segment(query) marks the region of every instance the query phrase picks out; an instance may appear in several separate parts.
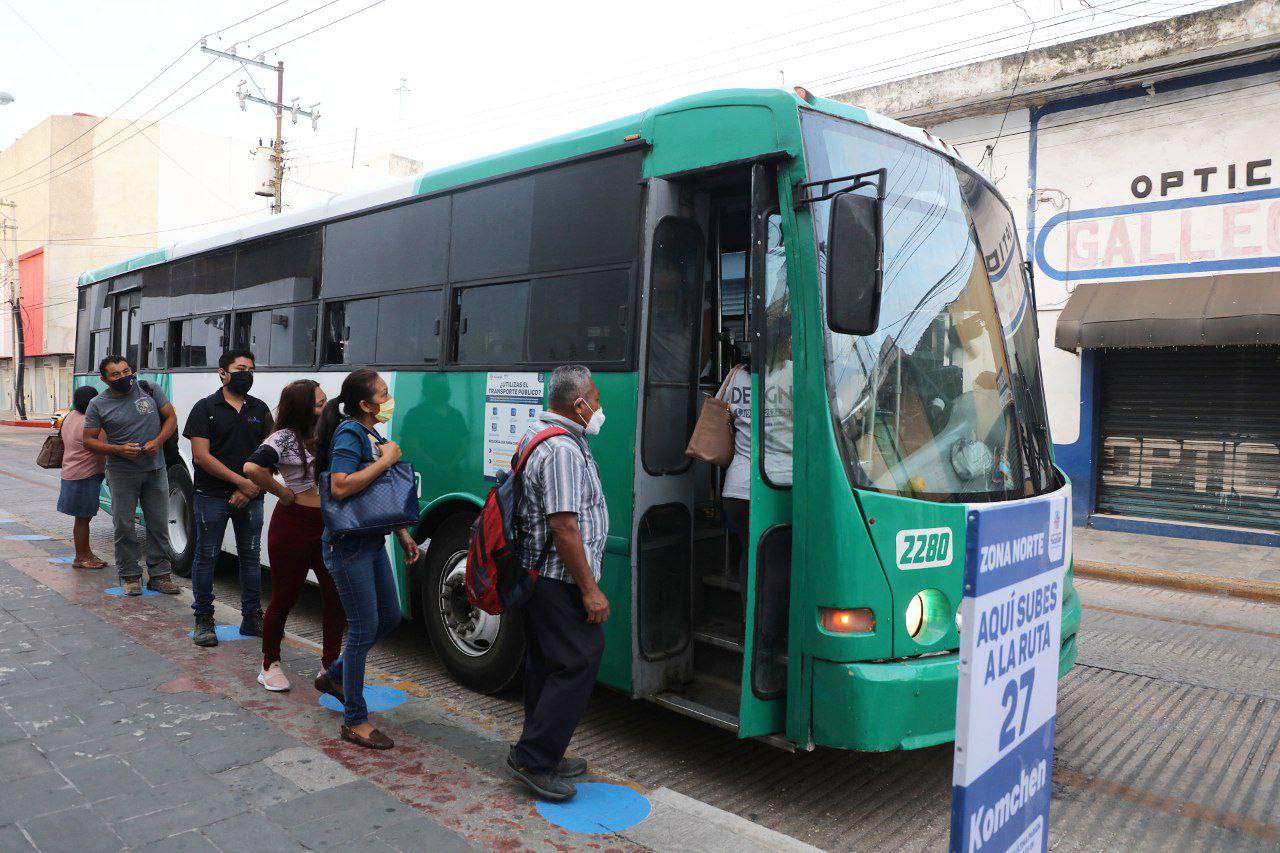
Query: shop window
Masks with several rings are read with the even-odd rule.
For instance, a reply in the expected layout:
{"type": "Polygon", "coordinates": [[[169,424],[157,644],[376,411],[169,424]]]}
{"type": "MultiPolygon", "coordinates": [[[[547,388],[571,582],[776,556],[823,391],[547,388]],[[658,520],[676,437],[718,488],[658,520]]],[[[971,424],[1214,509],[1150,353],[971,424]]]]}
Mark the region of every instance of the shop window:
{"type": "Polygon", "coordinates": [[[626,359],[628,308],[634,297],[631,269],[623,269],[541,278],[531,283],[527,360],[534,363],[549,362],[616,363],[626,359]]]}
{"type": "Polygon", "coordinates": [[[460,364],[488,365],[503,366],[524,363],[524,345],[529,295],[529,281],[468,288],[457,292],[456,361],[460,364]]]}
{"type": "Polygon", "coordinates": [[[450,221],[450,198],[441,196],[333,223],[325,227],[322,291],[325,297],[344,297],[444,283],[448,268],[450,221]]]}

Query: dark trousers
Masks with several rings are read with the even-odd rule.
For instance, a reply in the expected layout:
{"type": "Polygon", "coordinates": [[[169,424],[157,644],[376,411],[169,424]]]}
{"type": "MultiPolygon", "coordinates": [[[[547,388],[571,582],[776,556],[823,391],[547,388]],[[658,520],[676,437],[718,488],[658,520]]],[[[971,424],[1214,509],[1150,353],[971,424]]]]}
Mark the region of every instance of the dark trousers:
{"type": "Polygon", "coordinates": [[[368,710],[364,695],[364,679],[367,654],[376,643],[394,630],[402,619],[395,578],[386,549],[386,536],[352,536],[321,542],[324,561],[337,589],[348,623],[346,642],[341,655],[328,669],[329,678],[342,684],[345,698],[344,724],[352,726],[367,722],[368,710]]]}
{"type": "Polygon", "coordinates": [[[730,534],[731,558],[736,560],[742,607],[745,620],[748,581],[749,537],[749,522],[750,502],[744,499],[724,498],[722,503],[725,525],[730,534]]]}
{"type": "Polygon", "coordinates": [[[261,574],[260,553],[263,518],[263,499],[259,497],[238,508],[231,505],[225,497],[197,494],[194,498],[196,540],[192,566],[192,575],[194,599],[192,607],[196,615],[212,615],[214,611],[214,574],[228,522],[232,524],[236,543],[241,591],[242,614],[247,615],[261,611],[261,574]]]}
{"type": "Polygon", "coordinates": [[[323,520],[320,509],[295,504],[289,506],[277,505],[272,515],[268,531],[267,544],[272,584],[270,600],[263,621],[263,639],[264,669],[280,660],[281,644],[288,615],[299,599],[309,570],[315,574],[321,592],[323,637],[322,666],[327,670],[339,657],[346,621],[343,606],[333,581],[323,562],[321,551],[323,520]]]}
{"type": "Polygon", "coordinates": [[[581,592],[576,585],[544,577],[535,583],[532,596],[524,607],[526,650],[524,681],[525,723],[514,756],[517,765],[535,772],[554,770],[562,759],[574,732],[586,710],[597,676],[604,647],[603,625],[587,623],[581,592]]]}

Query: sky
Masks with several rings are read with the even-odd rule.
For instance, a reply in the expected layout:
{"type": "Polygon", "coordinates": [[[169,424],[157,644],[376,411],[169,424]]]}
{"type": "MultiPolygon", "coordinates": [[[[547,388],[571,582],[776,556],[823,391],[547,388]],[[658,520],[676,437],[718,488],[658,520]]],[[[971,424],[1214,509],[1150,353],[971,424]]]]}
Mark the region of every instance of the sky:
{"type": "Polygon", "coordinates": [[[201,54],[198,44],[286,63],[285,101],[297,97],[304,108],[319,101],[318,131],[304,119],[285,126],[291,181],[306,182],[388,152],[413,157],[429,168],[490,153],[632,113],[692,92],[735,86],[771,87],[803,85],[823,95],[1136,24],[1223,4],[1218,0],[812,0],[651,0],[647,3],[551,2],[424,3],[417,0],[166,0],[0,0],[0,88],[16,99],[0,109],[0,149],[51,114],[78,112],[172,122],[243,141],[247,149],[274,132],[270,110],[253,104],[241,111],[236,84],[274,96],[274,74],[201,54]]]}

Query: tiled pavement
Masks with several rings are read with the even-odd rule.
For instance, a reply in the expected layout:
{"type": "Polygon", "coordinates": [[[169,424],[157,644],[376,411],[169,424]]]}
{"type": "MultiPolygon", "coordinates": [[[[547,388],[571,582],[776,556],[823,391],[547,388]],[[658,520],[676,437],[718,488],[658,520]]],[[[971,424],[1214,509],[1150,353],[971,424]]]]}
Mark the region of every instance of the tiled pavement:
{"type": "MultiPolygon", "coordinates": [[[[284,850],[297,849],[424,850],[502,849],[637,849],[618,835],[574,835],[546,823],[514,785],[497,773],[505,747],[424,708],[416,708],[406,729],[383,719],[378,724],[397,740],[397,748],[384,754],[361,750],[337,739],[338,715],[321,708],[304,676],[288,694],[266,694],[254,681],[259,646],[253,642],[226,643],[213,650],[198,649],[188,640],[189,612],[183,597],[153,596],[130,599],[105,596],[101,590],[114,582],[103,572],[85,572],[49,563],[49,557],[69,552],[65,542],[0,540],[0,850],[90,851],[107,850],[284,850]]],[[[285,648],[285,667],[295,675],[315,671],[314,650],[295,644],[285,648]]],[[[0,537],[34,532],[20,524],[4,524],[0,537]]]]}

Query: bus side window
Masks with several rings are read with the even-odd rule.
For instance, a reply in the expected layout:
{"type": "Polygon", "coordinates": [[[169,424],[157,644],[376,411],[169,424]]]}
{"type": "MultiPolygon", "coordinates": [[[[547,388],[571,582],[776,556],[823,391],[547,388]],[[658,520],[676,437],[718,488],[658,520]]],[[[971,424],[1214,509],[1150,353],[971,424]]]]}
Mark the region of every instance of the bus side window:
{"type": "Polygon", "coordinates": [[[529,294],[529,281],[471,287],[457,291],[456,360],[458,364],[491,365],[503,366],[523,363],[524,356],[529,294]]]}

